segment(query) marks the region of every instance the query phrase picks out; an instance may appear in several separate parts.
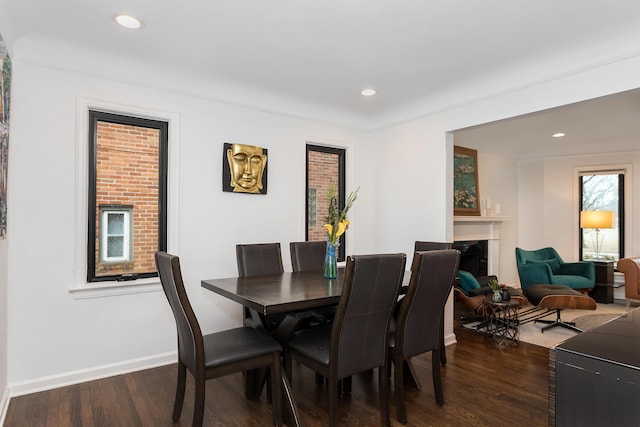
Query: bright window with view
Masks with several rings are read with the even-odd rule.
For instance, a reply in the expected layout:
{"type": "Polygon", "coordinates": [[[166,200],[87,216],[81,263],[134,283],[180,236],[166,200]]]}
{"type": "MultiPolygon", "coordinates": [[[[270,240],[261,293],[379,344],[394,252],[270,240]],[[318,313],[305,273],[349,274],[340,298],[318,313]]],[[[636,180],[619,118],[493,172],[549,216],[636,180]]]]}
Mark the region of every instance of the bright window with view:
{"type": "MultiPolygon", "coordinates": [[[[624,187],[625,170],[610,171],[589,171],[581,172],[579,181],[581,198],[580,207],[581,212],[590,212],[611,213],[612,217],[603,228],[596,228],[592,225],[580,229],[580,259],[584,260],[616,262],[624,256],[624,187]]],[[[583,213],[582,217],[584,222],[585,218],[583,213]]]]}

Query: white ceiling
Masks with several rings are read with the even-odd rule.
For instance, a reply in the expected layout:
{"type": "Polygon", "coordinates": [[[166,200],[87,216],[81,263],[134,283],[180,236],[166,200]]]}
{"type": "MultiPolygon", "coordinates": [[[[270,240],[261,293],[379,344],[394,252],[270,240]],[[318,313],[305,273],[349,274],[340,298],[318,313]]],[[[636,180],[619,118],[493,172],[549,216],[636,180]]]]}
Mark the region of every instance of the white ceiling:
{"type": "MultiPolygon", "coordinates": [[[[640,40],[640,0],[510,0],[134,0],[0,0],[0,31],[10,50],[21,38],[35,35],[58,40],[92,50],[126,56],[151,63],[185,67],[218,79],[299,100],[378,123],[398,119],[398,112],[411,117],[411,107],[455,88],[480,82],[503,72],[519,78],[519,85],[547,78],[633,53],[640,40]],[[113,21],[113,15],[125,11],[144,20],[144,29],[136,31],[120,29],[113,21]],[[365,99],[359,93],[364,87],[375,87],[379,94],[365,99]]],[[[495,143],[499,140],[487,133],[500,128],[513,146],[512,156],[526,155],[526,147],[519,148],[524,131],[490,126],[475,129],[495,143]]],[[[541,113],[524,121],[508,122],[512,126],[530,122],[527,133],[547,126],[540,119],[569,121],[570,113],[561,109],[563,120],[541,113]]],[[[585,127],[583,131],[594,140],[597,131],[585,127]]],[[[637,102],[626,100],[624,106],[637,106],[637,102]]],[[[545,135],[537,135],[535,141],[539,143],[545,135]]],[[[627,114],[616,114],[619,121],[627,114]]],[[[581,124],[595,124],[591,119],[581,124]]]]}
{"type": "Polygon", "coordinates": [[[513,159],[531,159],[554,156],[563,156],[581,154],[597,154],[611,152],[623,152],[640,149],[640,89],[619,93],[525,115],[454,131],[454,144],[513,159]],[[551,135],[558,132],[566,133],[563,138],[555,138],[551,135]]]}

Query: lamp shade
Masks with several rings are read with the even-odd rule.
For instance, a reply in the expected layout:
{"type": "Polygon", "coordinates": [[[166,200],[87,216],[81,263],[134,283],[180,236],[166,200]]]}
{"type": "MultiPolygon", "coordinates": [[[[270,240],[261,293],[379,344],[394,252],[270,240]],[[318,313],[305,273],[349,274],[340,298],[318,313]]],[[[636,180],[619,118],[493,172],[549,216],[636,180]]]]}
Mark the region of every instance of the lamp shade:
{"type": "Polygon", "coordinates": [[[614,211],[581,211],[581,215],[580,220],[581,224],[581,228],[592,228],[596,229],[609,228],[613,228],[614,224],[614,211]]]}

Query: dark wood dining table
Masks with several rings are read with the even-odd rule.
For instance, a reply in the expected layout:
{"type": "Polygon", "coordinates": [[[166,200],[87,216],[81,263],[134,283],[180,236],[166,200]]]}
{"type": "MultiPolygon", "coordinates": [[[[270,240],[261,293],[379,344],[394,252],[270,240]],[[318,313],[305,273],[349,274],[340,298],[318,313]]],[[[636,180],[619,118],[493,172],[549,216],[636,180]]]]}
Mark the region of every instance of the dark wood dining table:
{"type": "Polygon", "coordinates": [[[239,303],[263,315],[289,313],[338,304],[342,290],[342,286],[344,278],[344,268],[339,268],[337,279],[325,279],[321,272],[314,271],[296,272],[286,272],[282,274],[246,277],[238,277],[204,280],[200,283],[202,287],[239,303]]]}
{"type": "MultiPolygon", "coordinates": [[[[339,304],[345,269],[339,267],[337,279],[324,279],[322,272],[313,271],[297,272],[287,272],[276,275],[271,275],[244,277],[236,277],[202,280],[200,285],[206,289],[236,302],[250,309],[260,317],[277,314],[289,314],[276,330],[269,330],[284,346],[295,331],[300,320],[293,314],[317,308],[339,304]]],[[[291,394],[290,386],[283,369],[283,390],[289,417],[295,425],[300,425],[297,410],[291,394]]],[[[405,272],[402,288],[406,289],[410,280],[411,272],[405,272]]],[[[413,370],[409,363],[407,367],[416,387],[420,387],[419,383],[413,374],[413,370]]],[[[248,392],[247,397],[255,397],[252,392],[248,392]]]]}
{"type": "MultiPolygon", "coordinates": [[[[344,269],[340,268],[336,279],[325,279],[320,271],[286,272],[280,275],[271,275],[244,277],[234,277],[217,279],[201,280],[201,287],[241,304],[251,310],[263,319],[268,315],[279,314],[288,314],[276,330],[268,330],[284,345],[295,331],[300,320],[293,314],[316,308],[337,305],[341,295],[344,276],[344,269]]],[[[283,395],[285,402],[285,412],[289,421],[294,425],[301,425],[300,420],[288,380],[283,369],[282,375],[283,395]]],[[[247,397],[253,398],[260,393],[261,384],[257,389],[246,390],[247,397]]],[[[268,329],[265,321],[265,329],[268,329]]]]}

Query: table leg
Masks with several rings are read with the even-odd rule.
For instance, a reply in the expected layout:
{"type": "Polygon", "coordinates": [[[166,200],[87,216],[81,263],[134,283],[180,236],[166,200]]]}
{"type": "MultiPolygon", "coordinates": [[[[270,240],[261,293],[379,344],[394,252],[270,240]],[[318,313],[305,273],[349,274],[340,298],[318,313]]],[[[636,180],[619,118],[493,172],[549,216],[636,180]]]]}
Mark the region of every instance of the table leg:
{"type": "Polygon", "coordinates": [[[421,390],[421,385],[416,375],[410,359],[405,359],[403,362],[403,370],[404,380],[405,384],[408,384],[417,390],[421,390]]]}
{"type": "Polygon", "coordinates": [[[283,396],[284,412],[285,422],[287,426],[295,426],[297,427],[302,425],[301,423],[298,409],[293,398],[291,387],[290,383],[284,370],[282,370],[281,373],[283,396]]]}

